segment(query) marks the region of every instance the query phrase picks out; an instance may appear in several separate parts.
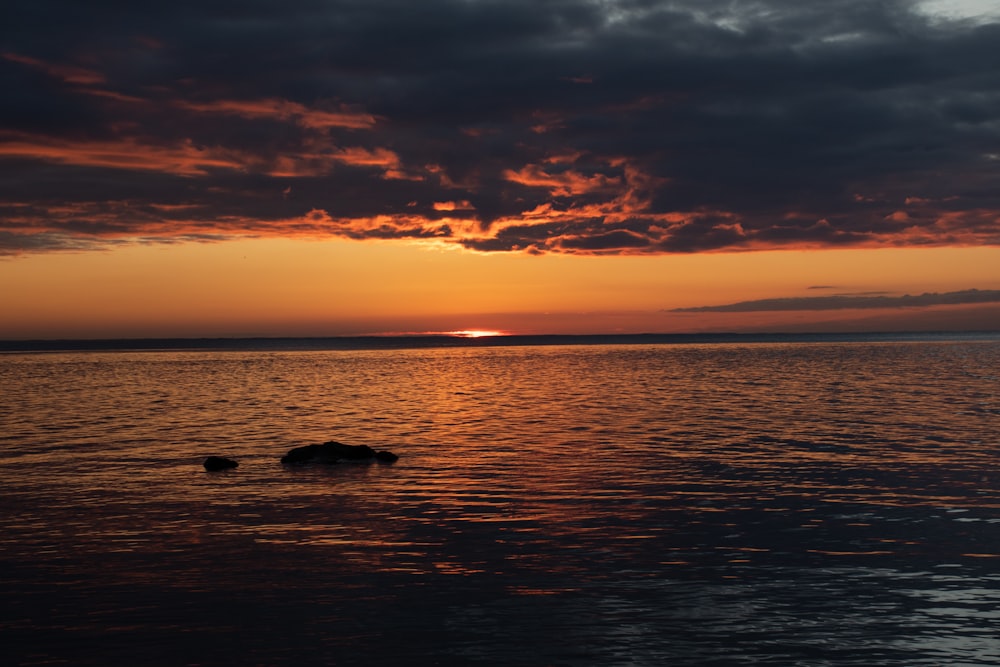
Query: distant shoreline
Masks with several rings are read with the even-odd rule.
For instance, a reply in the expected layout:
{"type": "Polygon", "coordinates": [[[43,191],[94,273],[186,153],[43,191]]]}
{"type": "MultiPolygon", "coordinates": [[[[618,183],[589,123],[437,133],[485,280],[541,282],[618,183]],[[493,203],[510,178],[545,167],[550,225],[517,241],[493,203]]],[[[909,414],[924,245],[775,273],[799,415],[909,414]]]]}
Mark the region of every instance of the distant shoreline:
{"type": "Polygon", "coordinates": [[[502,347],[576,345],[626,345],[647,344],[670,345],[756,343],[913,342],[950,341],[1000,341],[1000,332],[887,332],[865,333],[733,333],[653,334],[512,335],[479,337],[467,337],[447,335],[314,337],[181,338],[26,340],[0,341],[0,352],[143,351],[300,351],[502,347]]]}

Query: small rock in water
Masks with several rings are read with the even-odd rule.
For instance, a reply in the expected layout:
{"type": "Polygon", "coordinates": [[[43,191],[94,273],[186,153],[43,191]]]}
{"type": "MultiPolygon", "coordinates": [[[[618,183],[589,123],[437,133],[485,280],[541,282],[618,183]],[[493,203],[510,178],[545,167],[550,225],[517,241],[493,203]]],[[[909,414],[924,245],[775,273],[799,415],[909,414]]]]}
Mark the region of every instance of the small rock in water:
{"type": "Polygon", "coordinates": [[[207,471],[219,471],[238,467],[238,462],[224,457],[214,456],[208,456],[205,460],[203,465],[207,471]]]}

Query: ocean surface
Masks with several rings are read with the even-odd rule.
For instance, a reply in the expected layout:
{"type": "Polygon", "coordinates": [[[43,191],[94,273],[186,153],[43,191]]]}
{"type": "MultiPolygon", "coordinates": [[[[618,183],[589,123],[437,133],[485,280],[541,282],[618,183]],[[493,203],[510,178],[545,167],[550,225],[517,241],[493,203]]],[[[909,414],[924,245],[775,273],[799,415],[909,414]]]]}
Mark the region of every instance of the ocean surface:
{"type": "Polygon", "coordinates": [[[945,337],[642,342],[442,345],[254,345],[8,352],[0,355],[0,665],[603,665],[1000,666],[1000,336],[945,337]],[[329,440],[393,451],[399,462],[288,466],[279,461],[290,448],[329,440]],[[239,468],[210,474],[201,465],[208,454],[234,458],[239,468]]]}

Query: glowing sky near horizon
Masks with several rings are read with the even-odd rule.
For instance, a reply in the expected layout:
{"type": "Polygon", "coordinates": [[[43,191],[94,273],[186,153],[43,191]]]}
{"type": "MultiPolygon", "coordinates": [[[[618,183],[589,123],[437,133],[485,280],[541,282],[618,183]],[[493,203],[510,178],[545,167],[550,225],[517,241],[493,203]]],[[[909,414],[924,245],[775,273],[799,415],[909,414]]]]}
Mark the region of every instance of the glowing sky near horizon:
{"type": "Polygon", "coordinates": [[[0,8],[0,81],[7,91],[0,112],[0,338],[287,335],[489,330],[523,333],[862,329],[1000,329],[1000,150],[1000,13],[994,3],[952,0],[802,3],[775,0],[663,2],[391,0],[239,4],[227,15],[192,0],[125,10],[118,3],[41,0],[0,8]],[[788,298],[789,310],[711,310],[727,304],[788,298]],[[854,308],[850,296],[888,296],[885,309],[854,308]],[[938,305],[915,305],[903,295],[947,294],[938,305]],[[838,295],[837,309],[817,306],[825,295],[838,295]]]}

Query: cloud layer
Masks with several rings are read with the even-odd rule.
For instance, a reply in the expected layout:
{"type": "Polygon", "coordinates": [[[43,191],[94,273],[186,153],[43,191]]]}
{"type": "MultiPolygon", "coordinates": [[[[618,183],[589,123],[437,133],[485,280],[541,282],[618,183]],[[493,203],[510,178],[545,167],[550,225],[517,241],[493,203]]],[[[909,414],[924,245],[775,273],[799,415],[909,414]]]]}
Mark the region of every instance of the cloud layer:
{"type": "Polygon", "coordinates": [[[693,0],[310,0],[126,4],[108,1],[34,0],[0,8],[0,86],[0,254],[86,248],[138,241],[212,240],[244,236],[293,236],[427,240],[479,250],[590,254],[687,252],[789,248],[1000,244],[1000,23],[936,19],[903,1],[693,0]]]}

